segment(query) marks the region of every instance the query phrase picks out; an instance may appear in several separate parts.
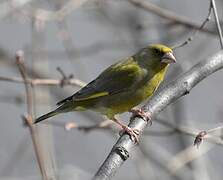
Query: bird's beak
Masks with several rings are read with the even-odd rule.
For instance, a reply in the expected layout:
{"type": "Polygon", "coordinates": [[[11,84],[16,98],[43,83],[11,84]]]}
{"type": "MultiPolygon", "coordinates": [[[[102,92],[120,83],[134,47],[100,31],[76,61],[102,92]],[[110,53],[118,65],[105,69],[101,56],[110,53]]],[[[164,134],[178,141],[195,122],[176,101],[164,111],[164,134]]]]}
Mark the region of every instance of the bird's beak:
{"type": "Polygon", "coordinates": [[[169,53],[166,53],[162,56],[161,61],[162,62],[167,64],[176,63],[176,59],[173,54],[172,52],[167,52],[169,53]]]}

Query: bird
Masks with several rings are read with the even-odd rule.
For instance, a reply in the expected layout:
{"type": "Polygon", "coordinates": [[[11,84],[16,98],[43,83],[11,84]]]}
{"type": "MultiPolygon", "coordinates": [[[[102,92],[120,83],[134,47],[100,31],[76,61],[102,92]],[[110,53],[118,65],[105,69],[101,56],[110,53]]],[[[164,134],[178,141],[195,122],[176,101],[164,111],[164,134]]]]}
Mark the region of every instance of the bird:
{"type": "Polygon", "coordinates": [[[142,117],[144,119],[150,119],[139,109],[133,108],[151,97],[157,89],[165,76],[169,65],[176,62],[176,58],[174,57],[172,48],[162,44],[152,44],[141,49],[135,54],[127,58],[125,58],[110,66],[106,69],[96,78],[71,96],[68,97],[57,103],[58,107],[54,110],[37,118],[34,123],[38,123],[55,115],[72,111],[81,111],[90,110],[98,112],[112,120],[120,126],[124,132],[130,135],[130,138],[134,141],[138,141],[139,130],[131,128],[126,125],[119,120],[116,115],[126,112],[131,112],[142,117]]]}

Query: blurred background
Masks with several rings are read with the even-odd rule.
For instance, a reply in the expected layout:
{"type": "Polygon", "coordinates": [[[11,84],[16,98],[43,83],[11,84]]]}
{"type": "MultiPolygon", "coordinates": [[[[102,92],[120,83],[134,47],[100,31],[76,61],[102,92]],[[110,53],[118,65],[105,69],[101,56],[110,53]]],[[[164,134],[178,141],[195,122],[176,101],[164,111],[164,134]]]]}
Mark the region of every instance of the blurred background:
{"type": "MultiPolygon", "coordinates": [[[[24,62],[29,78],[53,79],[59,82],[65,78],[68,82],[70,74],[81,82],[71,85],[58,83],[54,85],[33,85],[33,100],[34,118],[55,108],[56,102],[72,94],[79,89],[84,83],[92,80],[108,66],[121,59],[136,53],[139,49],[152,43],[161,43],[172,46],[184,41],[200,26],[207,16],[209,7],[209,0],[189,0],[185,1],[173,0],[140,0],[146,2],[151,9],[139,7],[131,0],[28,0],[0,0],[0,112],[1,116],[0,137],[0,179],[6,180],[29,179],[60,180],[80,180],[90,179],[98,169],[119,137],[119,129],[111,124],[108,128],[92,128],[88,131],[75,127],[68,131],[64,127],[68,124],[84,127],[93,127],[104,120],[99,114],[92,112],[76,112],[59,115],[45,123],[40,124],[32,129],[25,125],[21,115],[27,115],[26,95],[23,83],[16,82],[22,79],[15,61],[15,54],[17,50],[24,50],[24,62]],[[41,175],[33,144],[35,138],[43,167],[41,175]],[[176,20],[162,16],[162,12],[171,13],[176,20]],[[180,22],[178,18],[182,19],[192,24],[180,22]],[[13,78],[18,80],[12,83],[13,78]],[[156,9],[157,5],[162,9],[156,9]]],[[[153,120],[153,125],[147,129],[140,141],[140,145],[134,149],[130,159],[120,168],[117,174],[113,179],[120,180],[124,179],[135,180],[171,179],[182,180],[187,179],[220,180],[223,174],[222,169],[223,164],[222,153],[222,147],[213,142],[204,141],[199,148],[193,147],[194,137],[187,134],[195,134],[202,130],[209,130],[222,125],[223,107],[223,97],[222,70],[207,78],[195,87],[190,94],[169,106],[153,120]]],[[[191,43],[178,49],[174,52],[178,62],[169,69],[168,75],[163,85],[175,79],[195,64],[220,50],[219,41],[213,17],[212,17],[203,30],[196,34],[191,43]]],[[[223,19],[222,0],[216,1],[220,19],[223,19]]],[[[124,122],[128,124],[129,114],[120,115],[124,122]]],[[[221,129],[215,134],[216,138],[221,138],[221,129]]]]}

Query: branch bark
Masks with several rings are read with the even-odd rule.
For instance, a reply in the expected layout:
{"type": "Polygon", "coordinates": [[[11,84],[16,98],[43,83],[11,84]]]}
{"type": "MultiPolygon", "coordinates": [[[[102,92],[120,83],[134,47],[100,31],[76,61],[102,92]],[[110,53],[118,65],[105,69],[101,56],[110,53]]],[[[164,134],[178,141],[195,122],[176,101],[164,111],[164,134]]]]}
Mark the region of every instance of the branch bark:
{"type": "MultiPolygon", "coordinates": [[[[217,53],[203,61],[200,62],[194,66],[188,71],[182,75],[176,80],[171,82],[158,93],[151,98],[146,105],[142,107],[143,111],[150,113],[151,117],[153,117],[161,111],[171,103],[175,102],[177,100],[181,97],[189,93],[191,89],[197,85],[201,81],[213,73],[223,68],[223,52],[222,50],[217,53]]],[[[104,180],[111,179],[124,162],[127,160],[132,149],[135,145],[131,140],[127,134],[123,134],[118,140],[116,144],[113,147],[111,151],[106,159],[93,178],[93,180],[104,180]]],[[[139,129],[142,133],[148,124],[141,118],[136,118],[130,122],[129,127],[139,129]]]]}
{"type": "Polygon", "coordinates": [[[24,54],[22,51],[18,51],[16,54],[16,62],[18,66],[19,70],[24,82],[26,92],[27,110],[27,116],[23,116],[24,123],[25,122],[26,122],[29,128],[33,144],[35,153],[42,177],[43,180],[47,180],[47,175],[42,154],[41,148],[39,144],[37,135],[36,130],[36,129],[33,125],[33,93],[32,88],[30,84],[28,84],[28,77],[24,63],[24,54]]]}

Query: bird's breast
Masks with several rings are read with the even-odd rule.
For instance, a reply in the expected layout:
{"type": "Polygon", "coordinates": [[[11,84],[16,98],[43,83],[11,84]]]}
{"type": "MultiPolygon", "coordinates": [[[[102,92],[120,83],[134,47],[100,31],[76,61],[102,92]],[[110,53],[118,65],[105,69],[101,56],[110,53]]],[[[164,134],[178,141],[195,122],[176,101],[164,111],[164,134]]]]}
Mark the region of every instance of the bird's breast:
{"type": "Polygon", "coordinates": [[[153,94],[159,86],[162,81],[163,81],[167,68],[163,68],[162,70],[157,73],[153,73],[155,74],[143,84],[141,88],[138,89],[139,92],[138,92],[143,100],[147,99],[148,98],[153,95],[153,94]]]}

